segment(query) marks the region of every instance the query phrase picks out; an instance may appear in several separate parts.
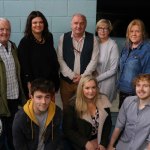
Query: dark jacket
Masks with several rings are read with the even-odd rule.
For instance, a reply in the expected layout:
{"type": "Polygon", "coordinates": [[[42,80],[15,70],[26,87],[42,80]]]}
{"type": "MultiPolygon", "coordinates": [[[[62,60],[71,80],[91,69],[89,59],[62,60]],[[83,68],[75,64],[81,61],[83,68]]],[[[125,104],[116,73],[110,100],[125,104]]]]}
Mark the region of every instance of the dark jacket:
{"type": "MultiPolygon", "coordinates": [[[[9,107],[8,109],[7,98],[7,85],[6,72],[5,65],[1,57],[0,58],[0,116],[7,116],[7,117],[11,115],[10,112],[9,107]]],[[[20,67],[17,55],[17,49],[15,43],[14,43],[10,41],[12,45],[11,46],[12,50],[11,48],[12,55],[14,59],[16,71],[17,79],[19,86],[19,98],[20,102],[18,103],[23,103],[21,102],[25,101],[25,97],[23,92],[20,76],[20,67]]]]}
{"type": "MultiPolygon", "coordinates": [[[[65,110],[63,120],[63,130],[66,138],[71,144],[73,148],[71,149],[76,150],[85,150],[85,146],[87,142],[91,139],[91,135],[92,127],[91,123],[84,119],[79,118],[75,109],[74,105],[71,104],[68,108],[68,109],[65,110]]],[[[100,111],[101,111],[100,118],[101,122],[99,122],[99,125],[101,129],[98,132],[98,139],[100,139],[101,140],[97,142],[105,147],[107,147],[109,140],[109,138],[111,130],[112,124],[110,111],[109,106],[110,108],[109,102],[104,103],[106,96],[103,95],[99,101],[104,101],[100,104],[100,102],[97,106],[100,111]],[[99,105],[102,105],[103,104],[105,105],[100,108],[99,105]]]]}
{"type": "Polygon", "coordinates": [[[39,78],[44,78],[51,81],[55,84],[55,90],[58,91],[60,82],[59,81],[59,64],[57,59],[57,55],[53,45],[53,37],[51,33],[49,37],[49,38],[46,39],[44,44],[42,44],[36,43],[34,38],[33,35],[30,37],[23,37],[20,42],[18,48],[18,52],[19,60],[21,68],[21,77],[25,93],[28,98],[28,96],[27,82],[32,82],[34,79],[39,78]]]}
{"type": "Polygon", "coordinates": [[[135,95],[135,89],[132,82],[134,78],[140,74],[150,74],[150,43],[146,41],[144,42],[143,42],[136,48],[131,50],[129,47],[131,45],[126,45],[128,46],[124,47],[121,53],[119,68],[120,68],[120,73],[118,81],[118,89],[122,92],[126,93],[130,95],[135,95]]]}
{"type": "MultiPolygon", "coordinates": [[[[26,102],[29,103],[30,106],[28,106],[25,108],[25,107],[17,112],[13,123],[13,141],[15,149],[16,150],[37,150],[38,143],[39,139],[39,127],[37,122],[34,116],[34,114],[32,110],[29,111],[31,112],[26,112],[26,110],[25,109],[31,108],[30,101],[26,102]],[[28,114],[30,113],[31,115],[28,114]]],[[[52,102],[50,105],[52,106],[48,111],[48,116],[46,122],[45,129],[43,133],[45,148],[44,146],[44,150],[62,150],[63,148],[63,147],[61,139],[62,134],[61,131],[62,113],[60,108],[58,107],[52,102]],[[51,111],[54,110],[53,112],[51,111]]]]}

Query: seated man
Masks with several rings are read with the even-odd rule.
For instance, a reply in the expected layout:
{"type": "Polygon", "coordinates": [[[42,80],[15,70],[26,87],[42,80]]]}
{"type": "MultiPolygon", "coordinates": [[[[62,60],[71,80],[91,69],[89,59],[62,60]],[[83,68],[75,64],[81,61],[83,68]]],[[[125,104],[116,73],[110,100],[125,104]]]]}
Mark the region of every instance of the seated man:
{"type": "Polygon", "coordinates": [[[140,75],[136,78],[134,82],[137,96],[131,96],[126,98],[122,105],[117,119],[116,126],[113,133],[107,150],[111,150],[115,149],[113,147],[116,141],[120,134],[121,133],[122,133],[117,144],[116,149],[117,150],[150,150],[150,116],[149,118],[150,112],[150,74],[146,74],[144,75],[140,75]]]}
{"type": "Polygon", "coordinates": [[[16,150],[55,150],[59,149],[60,150],[62,145],[60,144],[61,140],[61,128],[60,128],[62,120],[62,114],[61,109],[57,106],[51,101],[54,97],[55,92],[54,85],[50,82],[46,80],[42,79],[35,79],[31,84],[31,99],[27,101],[23,108],[16,113],[15,118],[13,124],[13,141],[15,149],[16,150]]]}

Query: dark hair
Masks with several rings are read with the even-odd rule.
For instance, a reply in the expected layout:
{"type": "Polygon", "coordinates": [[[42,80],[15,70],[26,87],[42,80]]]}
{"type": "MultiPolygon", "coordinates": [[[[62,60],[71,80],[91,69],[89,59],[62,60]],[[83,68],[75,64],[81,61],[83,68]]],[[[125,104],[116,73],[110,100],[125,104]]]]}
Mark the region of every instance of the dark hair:
{"type": "Polygon", "coordinates": [[[48,28],[48,24],[47,20],[43,14],[39,11],[32,11],[29,15],[27,19],[25,30],[24,34],[26,35],[24,36],[31,36],[32,34],[31,24],[32,26],[32,20],[37,17],[41,17],[43,21],[44,25],[44,29],[42,33],[43,38],[45,39],[49,37],[50,33],[48,28]]]}
{"type": "Polygon", "coordinates": [[[35,80],[31,82],[31,95],[34,95],[34,92],[39,91],[44,92],[42,93],[47,93],[54,94],[55,90],[53,82],[46,80],[42,78],[38,78],[40,79],[35,79],[35,80]]]}

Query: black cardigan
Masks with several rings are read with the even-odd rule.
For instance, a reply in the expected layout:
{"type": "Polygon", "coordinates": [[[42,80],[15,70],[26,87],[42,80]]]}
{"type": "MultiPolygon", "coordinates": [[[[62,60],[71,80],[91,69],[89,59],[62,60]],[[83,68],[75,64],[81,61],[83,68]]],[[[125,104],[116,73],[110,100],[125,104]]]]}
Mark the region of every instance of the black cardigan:
{"type": "Polygon", "coordinates": [[[44,44],[40,44],[36,43],[35,39],[34,39],[33,35],[30,37],[23,37],[19,44],[18,49],[18,54],[21,67],[21,76],[24,87],[25,91],[26,90],[27,82],[30,82],[37,78],[44,78],[50,80],[54,82],[56,91],[58,91],[59,87],[59,65],[56,52],[53,45],[53,37],[51,33],[49,37],[49,38],[45,40],[45,42],[44,44]]]}

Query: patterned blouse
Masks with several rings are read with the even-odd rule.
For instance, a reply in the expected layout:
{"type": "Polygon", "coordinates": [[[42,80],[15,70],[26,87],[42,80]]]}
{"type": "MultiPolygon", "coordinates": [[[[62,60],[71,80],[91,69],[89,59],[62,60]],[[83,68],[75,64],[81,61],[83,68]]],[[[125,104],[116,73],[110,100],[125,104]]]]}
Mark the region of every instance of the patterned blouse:
{"type": "Polygon", "coordinates": [[[94,116],[91,116],[92,120],[92,129],[91,136],[94,137],[92,136],[96,137],[95,136],[97,137],[98,130],[99,122],[99,112],[96,106],[96,111],[94,116]]]}

